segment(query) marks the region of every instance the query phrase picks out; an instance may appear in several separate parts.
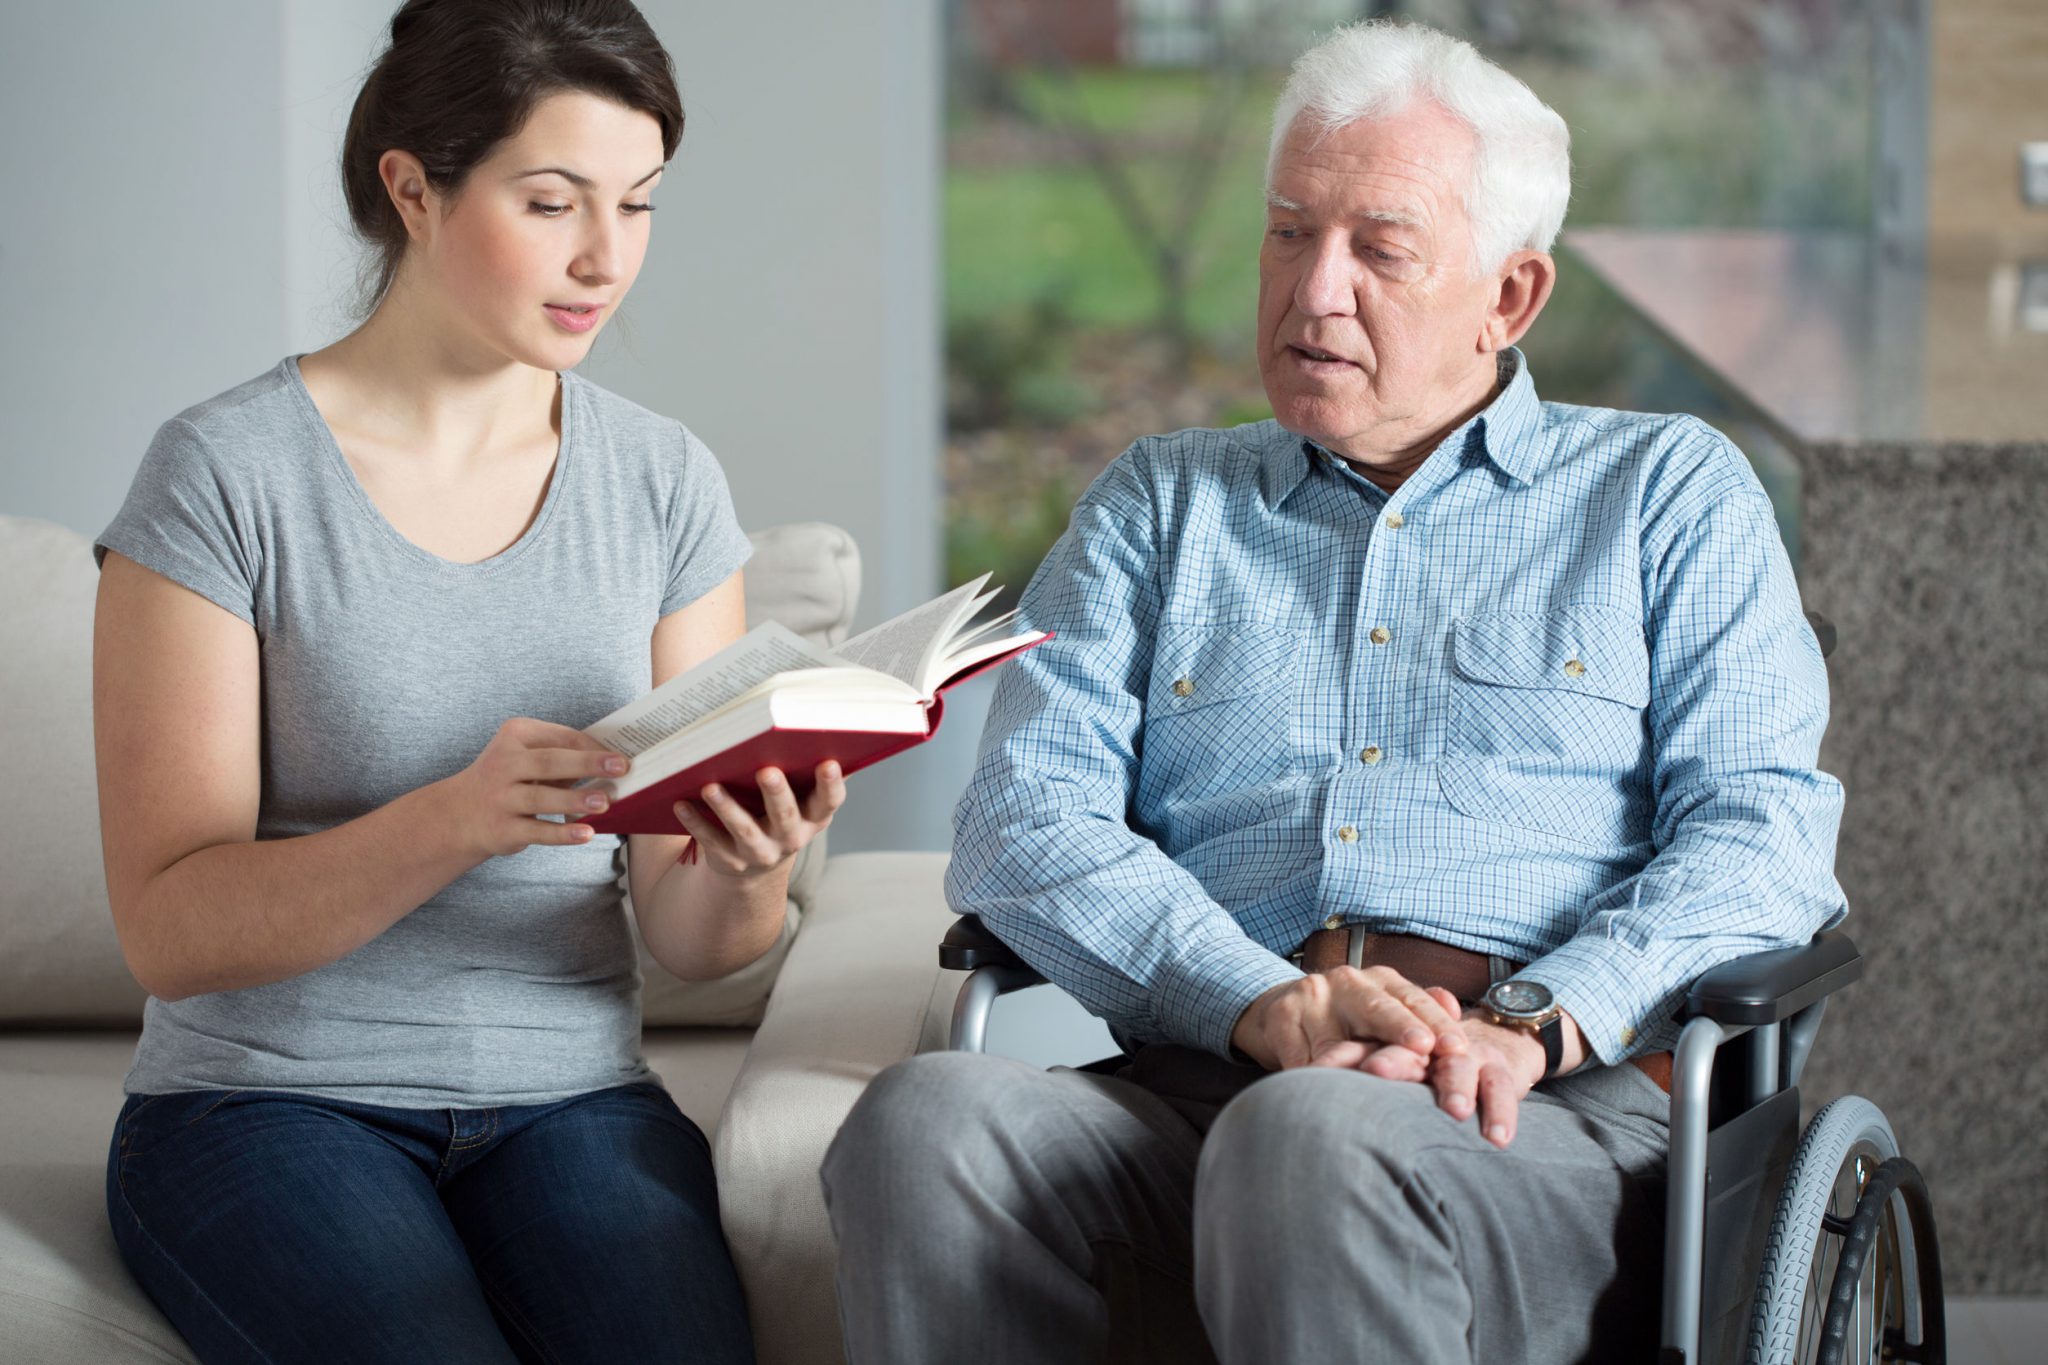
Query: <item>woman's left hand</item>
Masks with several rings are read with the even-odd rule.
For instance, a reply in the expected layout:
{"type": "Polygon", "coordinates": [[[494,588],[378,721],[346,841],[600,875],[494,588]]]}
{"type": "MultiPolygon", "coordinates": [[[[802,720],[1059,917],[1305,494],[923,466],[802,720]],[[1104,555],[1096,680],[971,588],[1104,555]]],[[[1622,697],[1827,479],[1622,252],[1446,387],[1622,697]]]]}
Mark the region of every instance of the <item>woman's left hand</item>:
{"type": "Polygon", "coordinates": [[[765,806],[765,816],[757,818],[722,787],[712,783],[701,790],[702,802],[683,800],[674,804],[674,811],[708,869],[726,877],[747,880],[785,869],[797,853],[828,825],[845,798],[844,778],[837,762],[828,760],[816,767],[814,789],[800,804],[784,772],[774,767],[760,769],[755,778],[765,806]]]}

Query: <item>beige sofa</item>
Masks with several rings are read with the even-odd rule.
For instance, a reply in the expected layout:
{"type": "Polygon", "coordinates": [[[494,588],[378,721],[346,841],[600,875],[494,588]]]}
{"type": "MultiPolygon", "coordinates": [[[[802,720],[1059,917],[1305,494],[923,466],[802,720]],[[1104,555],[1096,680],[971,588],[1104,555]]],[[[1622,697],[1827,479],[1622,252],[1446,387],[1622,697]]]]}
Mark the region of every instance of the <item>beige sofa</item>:
{"type": "MultiPolygon", "coordinates": [[[[182,1341],[127,1274],[108,1231],[103,1192],[104,1160],[145,998],[124,969],[107,907],[99,833],[90,706],[91,629],[97,576],[87,536],[45,521],[0,515],[0,746],[7,780],[0,787],[0,1360],[60,1365],[194,1360],[182,1341]]],[[[724,982],[683,984],[643,957],[645,1052],[680,1104],[713,1137],[725,1227],[751,1303],[760,1361],[800,1365],[842,1360],[832,1282],[834,1252],[815,1175],[825,1147],[867,1080],[892,1061],[941,1044],[958,977],[937,968],[935,944],[949,922],[941,890],[942,854],[826,855],[821,843],[805,854],[794,879],[784,940],[763,960],[724,982]]],[[[824,644],[843,639],[859,589],[859,558],[850,537],[835,527],[810,523],[761,531],[746,575],[749,624],[771,617],[824,644]]]]}

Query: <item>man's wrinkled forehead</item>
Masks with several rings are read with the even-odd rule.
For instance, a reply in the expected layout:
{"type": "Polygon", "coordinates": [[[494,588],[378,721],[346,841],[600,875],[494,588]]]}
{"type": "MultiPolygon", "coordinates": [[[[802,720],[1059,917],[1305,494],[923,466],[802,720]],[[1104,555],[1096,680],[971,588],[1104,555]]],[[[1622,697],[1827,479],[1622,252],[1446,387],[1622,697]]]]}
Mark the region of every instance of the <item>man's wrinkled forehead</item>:
{"type": "MultiPolygon", "coordinates": [[[[1347,215],[1357,221],[1370,222],[1405,228],[1421,229],[1427,226],[1423,218],[1416,214],[1399,209],[1374,207],[1360,210],[1347,215]]],[[[1269,209],[1284,213],[1304,213],[1308,211],[1307,206],[1297,202],[1276,191],[1269,190],[1266,197],[1269,209]]]]}

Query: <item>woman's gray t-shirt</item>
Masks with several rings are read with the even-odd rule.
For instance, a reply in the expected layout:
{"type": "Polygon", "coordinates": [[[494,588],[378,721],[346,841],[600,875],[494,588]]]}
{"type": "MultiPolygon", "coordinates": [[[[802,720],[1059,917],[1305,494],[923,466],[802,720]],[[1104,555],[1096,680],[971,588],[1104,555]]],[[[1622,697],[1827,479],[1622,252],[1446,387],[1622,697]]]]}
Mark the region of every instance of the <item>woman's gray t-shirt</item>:
{"type": "MultiPolygon", "coordinates": [[[[540,512],[513,546],[476,564],[449,562],[405,539],[368,498],[288,356],[269,372],[181,412],[156,431],[121,510],[94,544],[99,563],[110,548],[215,602],[255,628],[261,655],[261,797],[255,838],[286,839],[337,826],[469,766],[507,718],[526,715],[581,729],[650,689],[654,625],[731,575],[750,555],[717,460],[686,428],[566,371],[561,374],[560,450],[540,512]]],[[[479,1107],[546,1102],[651,1077],[640,1051],[639,975],[624,899],[625,840],[602,834],[582,846],[537,845],[481,863],[347,957],[285,981],[166,1002],[151,997],[126,1092],[268,1087],[400,1107],[479,1107]]]]}

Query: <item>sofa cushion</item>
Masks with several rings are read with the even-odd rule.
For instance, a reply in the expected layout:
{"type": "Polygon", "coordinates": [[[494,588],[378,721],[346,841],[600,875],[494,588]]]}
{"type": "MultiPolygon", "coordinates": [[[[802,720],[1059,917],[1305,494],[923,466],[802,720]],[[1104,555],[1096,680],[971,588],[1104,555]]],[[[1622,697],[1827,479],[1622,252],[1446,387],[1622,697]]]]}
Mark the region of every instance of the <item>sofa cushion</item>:
{"type": "Polygon", "coordinates": [[[858,550],[849,532],[826,522],[787,523],[749,534],[755,553],[745,566],[746,622],[749,629],[771,619],[821,646],[832,649],[845,641],[858,601],[861,584],[861,564],[858,550]]]}
{"type": "Polygon", "coordinates": [[[114,1122],[124,1100],[120,1083],[135,1050],[136,1033],[131,1031],[0,1034],[0,1209],[0,1357],[60,1365],[121,1361],[193,1362],[197,1359],[128,1273],[115,1246],[106,1211],[106,1166],[114,1122]]]}
{"type": "Polygon", "coordinates": [[[723,1230],[734,1253],[750,1306],[758,1360],[776,1365],[826,1365],[844,1360],[834,1293],[835,1245],[816,1171],[849,1109],[879,1070],[919,1051],[941,1048],[963,974],[940,968],[936,946],[953,919],[943,892],[946,854],[889,852],[845,854],[832,859],[718,1124],[714,1144],[723,1230]]]}
{"type": "Polygon", "coordinates": [[[681,1110],[709,1137],[715,1134],[730,1089],[742,1065],[755,1030],[749,1028],[688,1027],[684,1028],[648,1028],[642,1035],[643,1056],[681,1110]]]}
{"type": "Polygon", "coordinates": [[[7,603],[0,611],[0,737],[5,737],[9,771],[24,776],[0,786],[0,960],[0,1023],[35,1019],[132,1026],[140,1020],[145,994],[126,970],[108,909],[99,826],[91,705],[92,632],[98,573],[87,537],[52,522],[0,514],[0,582],[7,585],[7,603]]]}
{"type": "MultiPolygon", "coordinates": [[[[34,776],[0,790],[0,1024],[35,1022],[133,1027],[140,1022],[144,994],[126,970],[108,909],[99,826],[91,709],[92,624],[98,577],[88,537],[49,521],[0,514],[0,579],[10,590],[0,617],[0,707],[11,770],[34,776]]],[[[844,641],[859,594],[858,550],[845,530],[822,523],[800,523],[754,532],[755,555],[746,568],[748,623],[775,619],[822,645],[844,641]]],[[[798,858],[783,939],[766,957],[725,979],[698,983],[676,981],[640,950],[648,1024],[756,1024],[801,913],[822,869],[825,840],[819,839],[798,858]]]]}

